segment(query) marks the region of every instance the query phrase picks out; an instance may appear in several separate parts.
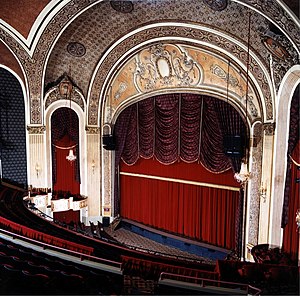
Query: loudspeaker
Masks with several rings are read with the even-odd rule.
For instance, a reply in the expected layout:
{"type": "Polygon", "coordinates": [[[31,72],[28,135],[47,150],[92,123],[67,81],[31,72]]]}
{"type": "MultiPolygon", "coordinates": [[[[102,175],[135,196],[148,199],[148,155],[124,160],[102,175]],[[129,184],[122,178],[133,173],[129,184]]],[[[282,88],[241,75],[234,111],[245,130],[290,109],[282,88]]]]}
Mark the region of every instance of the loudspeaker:
{"type": "Polygon", "coordinates": [[[114,150],[115,148],[115,143],[114,136],[110,134],[106,135],[103,135],[102,138],[103,144],[103,148],[107,150],[114,150]]]}
{"type": "Polygon", "coordinates": [[[108,217],[103,217],[102,223],[103,225],[103,227],[108,227],[110,223],[110,218],[108,217]]]}
{"type": "Polygon", "coordinates": [[[224,149],[224,153],[229,156],[231,156],[242,157],[243,149],[243,137],[239,135],[228,135],[230,136],[225,136],[223,142],[224,149]]]}

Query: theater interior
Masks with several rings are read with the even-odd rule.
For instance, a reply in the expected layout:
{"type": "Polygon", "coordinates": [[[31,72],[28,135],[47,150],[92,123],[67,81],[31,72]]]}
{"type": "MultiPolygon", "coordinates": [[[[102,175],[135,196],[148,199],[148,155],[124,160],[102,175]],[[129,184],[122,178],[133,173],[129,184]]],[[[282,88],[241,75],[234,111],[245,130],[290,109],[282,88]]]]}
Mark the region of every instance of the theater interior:
{"type": "Polygon", "coordinates": [[[0,281],[0,295],[281,295],[299,295],[300,237],[300,109],[300,12],[298,0],[47,0],[0,0],[0,281]]]}

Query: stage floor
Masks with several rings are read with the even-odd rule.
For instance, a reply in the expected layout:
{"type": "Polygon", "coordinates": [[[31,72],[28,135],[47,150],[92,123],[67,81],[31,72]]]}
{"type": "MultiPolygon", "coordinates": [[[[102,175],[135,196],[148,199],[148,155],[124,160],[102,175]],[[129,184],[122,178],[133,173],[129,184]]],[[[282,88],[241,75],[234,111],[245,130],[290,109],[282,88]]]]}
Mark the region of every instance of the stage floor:
{"type": "Polygon", "coordinates": [[[204,243],[198,242],[174,235],[160,231],[132,221],[124,219],[114,230],[112,226],[104,227],[104,231],[115,240],[132,248],[142,251],[150,250],[154,253],[169,256],[195,260],[214,265],[217,259],[225,259],[229,252],[228,250],[212,246],[204,243]]]}

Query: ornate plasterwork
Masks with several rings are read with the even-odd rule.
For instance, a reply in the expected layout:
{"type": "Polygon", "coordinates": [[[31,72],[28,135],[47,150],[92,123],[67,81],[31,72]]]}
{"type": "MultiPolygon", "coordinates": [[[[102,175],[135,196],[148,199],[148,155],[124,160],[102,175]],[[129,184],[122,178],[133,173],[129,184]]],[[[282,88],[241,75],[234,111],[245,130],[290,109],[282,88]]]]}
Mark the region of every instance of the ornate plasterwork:
{"type": "Polygon", "coordinates": [[[101,128],[99,127],[94,127],[86,126],[86,134],[100,134],[101,132],[101,128]]]}
{"type": "MultiPolygon", "coordinates": [[[[246,65],[247,61],[247,53],[241,47],[225,37],[221,37],[210,32],[194,28],[189,28],[178,26],[164,26],[162,27],[148,28],[135,34],[125,39],[112,49],[112,50],[106,57],[101,64],[97,72],[91,89],[89,105],[88,123],[91,125],[97,125],[98,119],[99,95],[103,86],[105,78],[109,76],[109,72],[112,66],[121,62],[120,59],[130,49],[142,43],[146,40],[150,40],[154,38],[175,37],[185,38],[187,37],[192,38],[198,41],[206,42],[222,49],[223,50],[228,51],[246,65]]],[[[256,73],[254,74],[264,95],[266,108],[267,120],[273,119],[273,104],[268,80],[264,72],[256,60],[252,57],[250,57],[250,72],[256,73]]]]}
{"type": "Polygon", "coordinates": [[[265,134],[265,135],[272,136],[275,134],[275,128],[276,126],[274,122],[270,123],[264,123],[263,127],[265,134]]]}
{"type": "MultiPolygon", "coordinates": [[[[252,152],[251,178],[251,183],[249,190],[251,193],[248,206],[249,210],[249,223],[248,230],[249,228],[248,239],[248,243],[253,245],[257,245],[258,241],[259,218],[260,206],[259,187],[262,171],[262,149],[263,141],[258,141],[256,147],[253,147],[252,152]]],[[[253,135],[254,138],[260,138],[262,133],[262,124],[256,124],[254,128],[253,135]]]]}
{"type": "MultiPolygon", "coordinates": [[[[46,109],[54,102],[60,100],[66,100],[66,97],[60,93],[59,88],[58,86],[49,90],[47,94],[46,93],[45,105],[45,109],[46,109]]],[[[71,101],[77,103],[81,108],[84,112],[85,107],[84,106],[84,102],[82,98],[82,95],[79,89],[73,86],[72,89],[69,100],[71,99],[71,101]]]]}
{"type": "Polygon", "coordinates": [[[186,52],[182,52],[174,45],[164,45],[161,43],[153,45],[146,49],[141,51],[136,57],[136,67],[134,75],[134,82],[139,91],[145,93],[143,92],[153,91],[159,89],[171,87],[191,87],[197,85],[201,77],[201,70],[194,60],[187,56],[186,52]]]}
{"type": "Polygon", "coordinates": [[[46,132],[46,127],[44,126],[27,126],[28,133],[31,134],[44,134],[45,130],[46,132]]]}

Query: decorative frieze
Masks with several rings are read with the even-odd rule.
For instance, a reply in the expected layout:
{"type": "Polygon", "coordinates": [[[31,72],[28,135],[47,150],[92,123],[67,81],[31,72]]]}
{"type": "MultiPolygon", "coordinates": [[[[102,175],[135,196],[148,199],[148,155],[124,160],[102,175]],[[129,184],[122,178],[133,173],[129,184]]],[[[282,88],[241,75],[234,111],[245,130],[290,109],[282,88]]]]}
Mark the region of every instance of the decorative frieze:
{"type": "Polygon", "coordinates": [[[101,129],[100,127],[96,127],[86,126],[86,134],[100,134],[101,130],[101,129]]]}
{"type": "Polygon", "coordinates": [[[46,132],[46,127],[44,126],[27,126],[28,133],[31,134],[44,134],[45,130],[46,132]]]}

